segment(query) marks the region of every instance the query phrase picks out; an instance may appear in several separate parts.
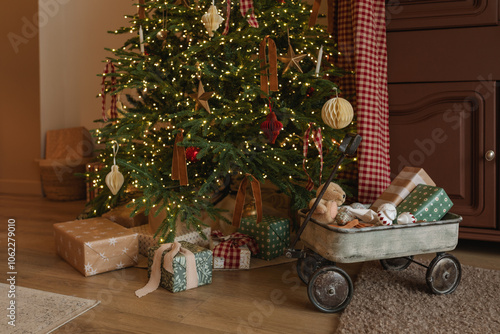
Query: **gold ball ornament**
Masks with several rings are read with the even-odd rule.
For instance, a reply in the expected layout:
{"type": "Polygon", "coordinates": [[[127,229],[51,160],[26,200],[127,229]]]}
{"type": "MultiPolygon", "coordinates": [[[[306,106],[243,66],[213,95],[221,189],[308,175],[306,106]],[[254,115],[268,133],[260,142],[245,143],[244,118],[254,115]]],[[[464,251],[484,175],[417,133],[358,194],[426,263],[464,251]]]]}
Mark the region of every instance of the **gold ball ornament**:
{"type": "Polygon", "coordinates": [[[163,30],[159,31],[156,35],[156,37],[160,40],[166,40],[168,33],[167,31],[163,30]]]}
{"type": "Polygon", "coordinates": [[[324,123],[331,127],[335,129],[341,129],[346,127],[352,122],[354,114],[353,108],[351,104],[346,100],[342,98],[336,97],[327,101],[322,108],[322,112],[321,116],[324,123]]]}

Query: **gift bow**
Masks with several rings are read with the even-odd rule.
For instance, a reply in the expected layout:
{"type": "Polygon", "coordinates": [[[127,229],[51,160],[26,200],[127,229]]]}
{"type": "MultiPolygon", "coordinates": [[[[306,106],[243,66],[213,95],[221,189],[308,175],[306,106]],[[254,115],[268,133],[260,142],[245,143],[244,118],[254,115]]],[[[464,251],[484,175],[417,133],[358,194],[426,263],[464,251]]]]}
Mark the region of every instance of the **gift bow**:
{"type": "Polygon", "coordinates": [[[143,288],[136,290],[135,295],[140,298],[156,290],[160,284],[161,278],[161,262],[164,251],[168,251],[163,258],[163,268],[167,271],[173,274],[173,258],[179,253],[184,255],[186,259],[186,281],[187,283],[186,290],[197,287],[198,285],[198,279],[195,256],[192,252],[182,247],[178,241],[173,243],[167,243],[162,245],[155,251],[151,268],[151,273],[149,281],[143,288]]]}
{"type": "Polygon", "coordinates": [[[240,266],[240,262],[241,250],[239,247],[246,245],[253,254],[257,254],[259,250],[255,240],[247,235],[237,232],[230,234],[232,235],[225,236],[219,231],[213,231],[211,236],[221,243],[214,247],[213,252],[214,257],[224,257],[224,269],[238,269],[240,266]]]}

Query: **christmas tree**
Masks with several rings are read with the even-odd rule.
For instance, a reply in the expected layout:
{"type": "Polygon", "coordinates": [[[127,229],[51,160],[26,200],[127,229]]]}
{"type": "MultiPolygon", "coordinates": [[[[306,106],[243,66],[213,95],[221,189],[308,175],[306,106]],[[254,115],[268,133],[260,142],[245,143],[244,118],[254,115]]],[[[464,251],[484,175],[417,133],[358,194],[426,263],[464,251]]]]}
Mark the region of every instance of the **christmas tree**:
{"type": "MultiPolygon", "coordinates": [[[[263,183],[270,182],[290,198],[294,209],[304,208],[314,194],[306,184],[310,178],[319,186],[321,173],[328,176],[338,156],[336,148],[347,131],[352,130],[353,124],[341,130],[325,126],[321,114],[323,105],[336,94],[335,78],[342,75],[342,70],[333,65],[337,54],[333,37],[320,25],[308,26],[312,6],[299,0],[268,0],[250,1],[220,3],[203,0],[169,2],[159,1],[139,1],[138,12],[128,16],[131,25],[110,33],[131,35],[122,48],[110,50],[114,55],[106,60],[113,65],[114,71],[105,71],[103,91],[115,104],[118,94],[124,103],[101,120],[102,126],[94,132],[97,142],[105,147],[99,153],[98,159],[106,165],[97,175],[90,175],[101,192],[89,205],[88,216],[99,215],[120,203],[132,198],[137,210],[145,209],[147,214],[153,207],[167,211],[167,217],[157,232],[168,240],[174,236],[176,219],[200,229],[202,211],[215,218],[220,212],[213,206],[213,198],[228,181],[238,182],[249,173],[263,183]],[[113,195],[103,181],[115,162],[123,178],[123,187],[119,181],[113,195]],[[320,149],[309,138],[307,162],[303,162],[305,133],[315,133],[320,127],[323,139],[320,149]],[[225,11],[217,11],[218,5],[225,11]]],[[[348,194],[353,192],[353,185],[337,179],[348,194]]],[[[343,167],[353,161],[345,160],[343,167]]]]}

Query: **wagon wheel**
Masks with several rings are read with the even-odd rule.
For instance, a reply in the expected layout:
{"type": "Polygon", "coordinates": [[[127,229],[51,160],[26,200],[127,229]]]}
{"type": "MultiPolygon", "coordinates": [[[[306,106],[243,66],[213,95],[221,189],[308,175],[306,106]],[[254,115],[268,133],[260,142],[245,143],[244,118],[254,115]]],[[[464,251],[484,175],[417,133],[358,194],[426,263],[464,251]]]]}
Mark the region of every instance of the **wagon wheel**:
{"type": "Polygon", "coordinates": [[[452,293],[456,289],[460,282],[461,278],[461,266],[458,260],[451,254],[443,253],[445,254],[438,254],[431,262],[427,270],[426,277],[427,284],[434,294],[445,294],[452,293]]]}
{"type": "Polygon", "coordinates": [[[380,262],[382,266],[385,270],[403,270],[407,268],[411,263],[413,259],[413,256],[408,256],[406,257],[392,258],[388,259],[384,259],[380,260],[380,262]]]}
{"type": "Polygon", "coordinates": [[[353,292],[353,284],[348,274],[341,269],[333,265],[327,265],[317,270],[312,276],[308,285],[308,296],[313,305],[320,310],[327,313],[333,313],[341,311],[348,305],[351,300],[353,292]]]}
{"type": "Polygon", "coordinates": [[[306,251],[306,257],[302,258],[298,258],[297,263],[297,272],[300,279],[307,285],[311,276],[313,275],[316,270],[330,262],[319,255],[310,251],[306,251]]]}

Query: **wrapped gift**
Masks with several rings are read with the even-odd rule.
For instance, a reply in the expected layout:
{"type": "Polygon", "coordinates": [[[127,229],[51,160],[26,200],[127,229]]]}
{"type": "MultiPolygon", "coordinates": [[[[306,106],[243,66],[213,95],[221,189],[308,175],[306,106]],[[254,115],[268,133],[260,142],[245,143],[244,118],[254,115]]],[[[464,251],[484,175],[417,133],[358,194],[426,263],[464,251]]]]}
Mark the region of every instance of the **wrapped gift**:
{"type": "Polygon", "coordinates": [[[128,228],[143,225],[148,223],[148,218],[144,214],[144,210],[138,211],[133,217],[131,215],[135,207],[128,207],[128,203],[117,207],[103,214],[102,217],[110,220],[118,224],[128,228]]]}
{"type": "MultiPolygon", "coordinates": [[[[197,231],[192,229],[188,229],[186,225],[179,221],[178,220],[176,230],[177,235],[173,241],[185,241],[204,247],[208,248],[210,243],[209,238],[212,229],[208,226],[202,228],[202,232],[205,238],[197,231]]],[[[141,255],[148,256],[148,251],[150,247],[158,246],[160,242],[160,237],[154,237],[155,232],[151,230],[151,226],[147,224],[130,228],[129,230],[133,232],[138,234],[139,246],[139,252],[141,255]]]]}
{"type": "Polygon", "coordinates": [[[435,186],[436,184],[422,168],[412,167],[405,167],[391,183],[387,189],[383,192],[370,208],[374,211],[377,212],[380,206],[385,203],[391,203],[397,206],[408,196],[417,185],[421,184],[435,186]]]}
{"type": "Polygon", "coordinates": [[[78,220],[62,223],[53,224],[54,229],[56,248],[59,255],[79,271],[85,276],[89,276],[135,265],[138,260],[138,244],[137,235],[133,232],[105,218],[90,218],[92,219],[78,220]]]}
{"type": "Polygon", "coordinates": [[[155,246],[149,250],[148,261],[148,269],[149,281],[145,287],[136,291],[136,296],[141,297],[155,290],[160,286],[174,293],[212,283],[212,251],[197,245],[182,241],[155,246]]]}
{"type": "Polygon", "coordinates": [[[397,216],[404,212],[410,212],[415,218],[417,222],[436,221],[440,220],[450,209],[454,205],[443,189],[438,187],[425,185],[418,185],[411,193],[397,208],[397,216]]]}
{"type": "Polygon", "coordinates": [[[284,254],[284,250],[289,246],[290,240],[290,219],[264,215],[262,221],[258,223],[257,216],[251,216],[242,218],[240,223],[239,232],[251,236],[256,240],[260,252],[255,257],[267,260],[271,260],[284,254]]]}
{"type": "Polygon", "coordinates": [[[257,255],[258,251],[258,247],[254,239],[246,235],[237,232],[227,236],[223,236],[222,232],[218,231],[213,231],[210,248],[213,252],[214,261],[213,266],[214,269],[250,269],[250,258],[252,253],[257,255]]]}

